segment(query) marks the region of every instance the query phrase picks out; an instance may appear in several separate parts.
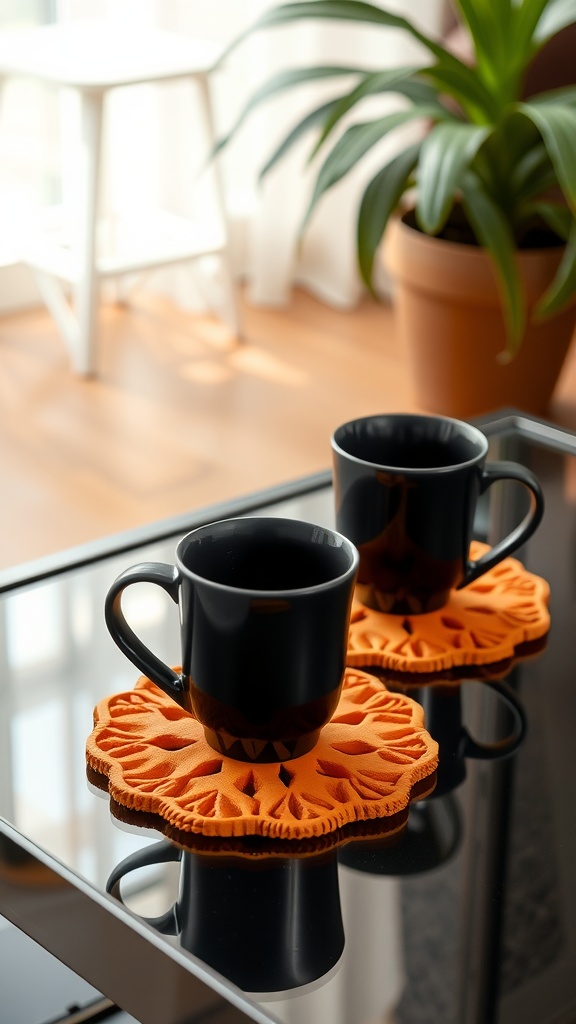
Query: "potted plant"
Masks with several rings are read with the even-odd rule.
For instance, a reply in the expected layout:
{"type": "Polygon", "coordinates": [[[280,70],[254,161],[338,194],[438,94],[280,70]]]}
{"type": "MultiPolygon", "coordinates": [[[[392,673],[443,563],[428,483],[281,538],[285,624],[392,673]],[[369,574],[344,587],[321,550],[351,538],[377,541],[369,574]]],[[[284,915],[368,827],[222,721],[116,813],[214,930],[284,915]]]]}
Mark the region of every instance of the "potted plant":
{"type": "Polygon", "coordinates": [[[302,230],[322,196],[356,166],[383,137],[416,119],[425,126],[421,137],[385,159],[360,198],[357,226],[357,253],[361,275],[371,290],[375,258],[385,233],[385,256],[394,282],[399,328],[415,378],[416,396],[422,407],[455,415],[471,415],[499,405],[517,405],[531,412],[543,412],[556,382],[574,329],[576,284],[576,85],[545,91],[526,99],[523,92],[525,78],[542,47],[576,21],[576,3],[571,0],[501,0],[479,4],[476,0],[456,0],[458,19],[470,42],[470,59],[462,60],[446,46],[420,31],[412,21],[360,0],[309,0],[281,5],[265,12],[232,46],[254,31],[309,18],[354,22],[406,32],[422,44],[429,57],[417,66],[372,70],[342,66],[301,67],[276,74],[254,93],[222,147],[257,103],[284,90],[320,79],[346,80],[347,88],[311,111],[293,127],[268,160],[261,174],[266,174],[307,131],[316,133],[311,154],[319,163],[302,230]],[[366,97],[393,92],[404,98],[403,108],[369,120],[358,117],[357,105],[366,97]],[[523,375],[534,363],[533,383],[525,383],[523,375]]]}

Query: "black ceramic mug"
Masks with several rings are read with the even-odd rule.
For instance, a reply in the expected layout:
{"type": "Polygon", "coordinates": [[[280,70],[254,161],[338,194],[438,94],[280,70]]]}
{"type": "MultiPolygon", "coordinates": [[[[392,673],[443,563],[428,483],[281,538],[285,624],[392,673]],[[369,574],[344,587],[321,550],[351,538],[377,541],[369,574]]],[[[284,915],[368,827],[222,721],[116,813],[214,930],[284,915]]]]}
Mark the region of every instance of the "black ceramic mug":
{"type": "Polygon", "coordinates": [[[340,959],[344,948],[344,935],[340,900],[336,849],[308,857],[286,857],[257,859],[201,854],[179,850],[165,840],[129,856],[113,870],[107,884],[107,891],[121,901],[121,880],[135,869],[171,861],[180,861],[180,889],[177,901],[164,915],[145,921],[161,933],[178,936],[182,948],[196,955],[241,988],[252,993],[278,992],[304,986],[327,974],[340,959]]]}
{"type": "Polygon", "coordinates": [[[488,441],[482,432],[466,422],[439,416],[393,414],[367,417],[341,424],[331,436],[337,529],[359,547],[358,597],[369,607],[395,614],[415,614],[433,611],[447,604],[452,588],[463,588],[519,548],[533,533],[542,519],[544,504],[541,488],[535,476],[527,468],[509,461],[486,463],[488,441]],[[512,480],[521,483],[531,493],[531,507],[519,526],[476,561],[469,560],[469,551],[478,498],[497,480],[512,480]]]}
{"type": "Polygon", "coordinates": [[[111,586],[105,604],[106,623],[113,639],[131,661],[177,703],[197,717],[211,746],[232,758],[264,762],[281,761],[301,756],[315,745],[322,727],[329,721],[338,704],[343,680],[351,603],[358,563],[358,552],[349,540],[333,531],[293,519],[249,517],[220,521],[194,530],[181,540],[176,550],[176,565],[143,562],[124,571],[111,586]],[[143,644],[126,622],[120,605],[124,588],[136,582],[152,582],[165,589],[180,609],[182,673],[177,674],[143,644]]]}

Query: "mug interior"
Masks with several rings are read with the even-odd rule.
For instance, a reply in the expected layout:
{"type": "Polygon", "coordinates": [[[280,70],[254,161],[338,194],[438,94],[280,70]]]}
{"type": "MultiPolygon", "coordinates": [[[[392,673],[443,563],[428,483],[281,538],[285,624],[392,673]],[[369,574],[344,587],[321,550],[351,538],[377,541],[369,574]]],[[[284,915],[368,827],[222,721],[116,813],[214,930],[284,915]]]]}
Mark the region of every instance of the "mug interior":
{"type": "Polygon", "coordinates": [[[179,549],[180,560],[185,569],[198,576],[224,586],[255,591],[274,592],[309,588],[331,583],[352,570],[356,559],[355,550],[350,543],[337,534],[317,526],[295,520],[273,519],[255,517],[218,522],[196,530],[181,542],[179,549]]]}
{"type": "Polygon", "coordinates": [[[439,469],[462,465],[476,460],[486,454],[488,444],[484,434],[465,422],[444,417],[409,415],[385,415],[367,417],[345,423],[336,430],[333,436],[333,447],[353,459],[389,469],[439,469]]]}

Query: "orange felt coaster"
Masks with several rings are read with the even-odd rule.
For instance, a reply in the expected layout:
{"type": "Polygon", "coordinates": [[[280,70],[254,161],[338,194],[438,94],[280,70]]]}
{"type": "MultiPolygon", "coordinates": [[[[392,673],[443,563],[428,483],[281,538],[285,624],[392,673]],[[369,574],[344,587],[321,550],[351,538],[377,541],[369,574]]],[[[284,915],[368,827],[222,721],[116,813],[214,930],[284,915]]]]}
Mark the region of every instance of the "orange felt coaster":
{"type": "MultiPolygon", "coordinates": [[[[406,674],[440,672],[465,666],[486,665],[512,658],[522,645],[543,637],[549,631],[550,619],[548,610],[549,586],[545,580],[527,571],[517,559],[507,558],[462,590],[453,590],[448,604],[436,611],[419,615],[393,615],[368,608],[355,598],[352,610],[346,664],[357,667],[372,667],[406,674]]],[[[476,560],[489,547],[479,542],[473,542],[470,554],[476,560]]]]}
{"type": "Polygon", "coordinates": [[[125,808],[159,816],[180,832],[212,836],[257,836],[297,840],[318,837],[352,823],[391,816],[408,807],[414,787],[437,769],[438,746],[425,730],[423,708],[405,695],[389,692],[374,676],[347,668],[341,702],[312,752],[286,763],[252,764],[224,757],[207,745],[201,725],[147,679],[141,676],[133,690],[108,697],[98,704],[94,714],[95,726],[87,742],[86,756],[89,769],[108,780],[108,789],[112,799],[125,808]]]}

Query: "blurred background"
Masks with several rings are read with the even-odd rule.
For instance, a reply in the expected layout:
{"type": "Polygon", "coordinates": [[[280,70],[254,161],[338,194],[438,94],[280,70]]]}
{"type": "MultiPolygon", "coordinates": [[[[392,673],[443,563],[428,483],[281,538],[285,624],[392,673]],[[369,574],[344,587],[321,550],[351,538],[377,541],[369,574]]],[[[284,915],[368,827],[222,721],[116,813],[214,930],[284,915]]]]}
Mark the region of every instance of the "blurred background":
{"type": "MultiPolygon", "coordinates": [[[[227,229],[227,255],[235,292],[236,327],[226,315],[220,260],[213,254],[104,282],[97,314],[98,373],[89,377],[75,374],[61,331],[43,303],[36,279],[21,253],[39,217],[50,223],[63,210],[74,222],[82,155],[78,154],[79,110],[77,94],[31,77],[7,74],[0,80],[0,464],[5,496],[0,509],[0,568],[163,517],[177,514],[327,468],[333,427],[355,416],[417,407],[396,335],[390,282],[379,263],[376,274],[377,299],[367,294],[357,271],[355,226],[359,196],[389,147],[402,145],[416,129],[412,125],[381,141],[349,175],[322,198],[299,246],[298,232],[316,166],[307,165],[310,141],[303,138],[261,183],[258,172],[287,130],[330,91],[325,82],[303,85],[260,105],[216,161],[227,229]]],[[[145,210],[166,209],[172,216],[211,223],[218,215],[209,145],[202,123],[202,97],[189,80],[112,89],[106,96],[99,200],[112,236],[120,216],[143,228],[145,210]]],[[[257,33],[244,40],[209,77],[216,136],[221,139],[233,127],[249,95],[272,73],[301,64],[407,65],[421,58],[416,42],[393,30],[313,21],[257,33]]],[[[219,53],[270,5],[260,0],[10,0],[0,0],[0,49],[7,32],[54,24],[103,23],[114,61],[138,34],[149,29],[170,31],[183,40],[205,39],[219,53]]],[[[454,18],[447,0],[394,0],[386,5],[439,37],[449,31],[454,18]]],[[[567,426],[576,426],[572,395],[576,384],[571,361],[567,361],[550,413],[567,426]]],[[[367,98],[365,111],[393,109],[403,102],[395,95],[367,98]]]]}

